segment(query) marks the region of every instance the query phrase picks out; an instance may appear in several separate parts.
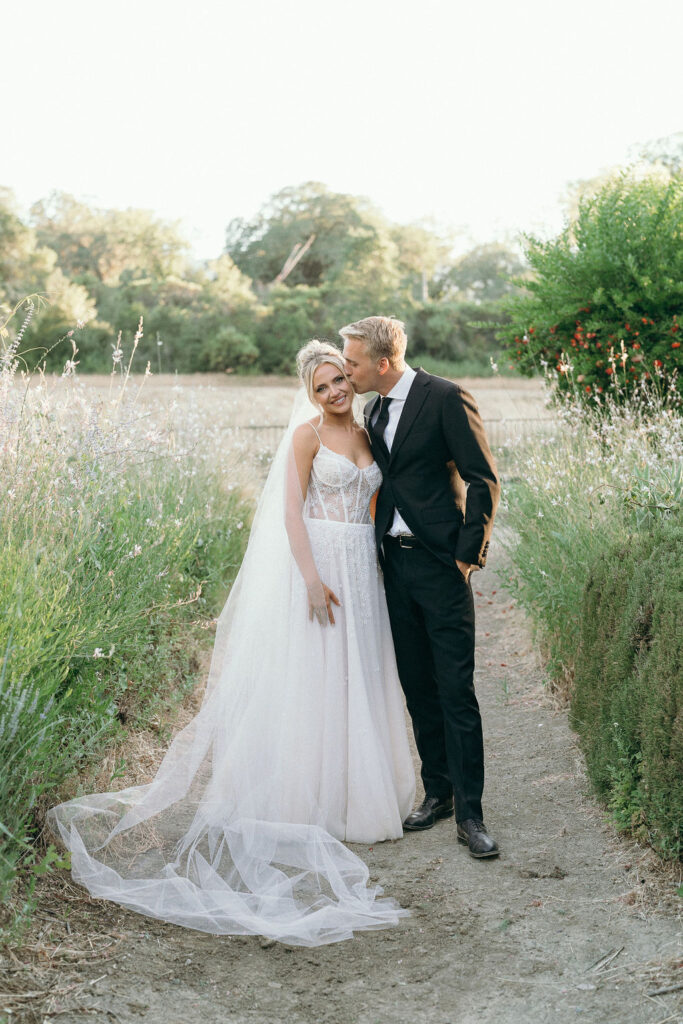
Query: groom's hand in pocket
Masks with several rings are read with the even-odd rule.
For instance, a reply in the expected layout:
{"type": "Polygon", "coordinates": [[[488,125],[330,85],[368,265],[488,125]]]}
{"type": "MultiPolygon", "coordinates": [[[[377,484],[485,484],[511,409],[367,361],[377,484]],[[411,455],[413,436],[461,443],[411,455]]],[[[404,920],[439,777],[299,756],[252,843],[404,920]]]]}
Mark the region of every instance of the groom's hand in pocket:
{"type": "Polygon", "coordinates": [[[466,582],[468,582],[471,572],[478,570],[480,566],[466,563],[456,559],[456,564],[459,570],[463,576],[466,582]]]}

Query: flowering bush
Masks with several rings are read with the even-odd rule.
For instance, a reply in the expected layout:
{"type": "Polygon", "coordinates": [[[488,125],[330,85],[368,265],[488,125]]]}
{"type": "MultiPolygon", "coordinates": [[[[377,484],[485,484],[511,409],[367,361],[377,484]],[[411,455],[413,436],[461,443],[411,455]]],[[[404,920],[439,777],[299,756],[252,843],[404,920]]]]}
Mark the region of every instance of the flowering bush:
{"type": "Polygon", "coordinates": [[[616,375],[620,375],[622,399],[639,379],[656,373],[666,382],[679,374],[683,363],[683,178],[664,181],[654,176],[639,180],[624,174],[581,202],[576,221],[552,241],[527,238],[526,255],[535,277],[525,284],[526,292],[514,295],[505,303],[512,324],[500,328],[499,335],[512,354],[513,362],[521,372],[532,375],[544,364],[558,370],[558,389],[562,391],[578,383],[585,398],[606,392],[616,375]]]}

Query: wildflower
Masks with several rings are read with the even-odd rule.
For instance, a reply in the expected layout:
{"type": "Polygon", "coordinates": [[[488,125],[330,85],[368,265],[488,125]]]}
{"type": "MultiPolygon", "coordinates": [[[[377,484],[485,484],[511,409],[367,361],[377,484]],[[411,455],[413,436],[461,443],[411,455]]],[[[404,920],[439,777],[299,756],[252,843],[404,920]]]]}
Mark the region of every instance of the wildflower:
{"type": "Polygon", "coordinates": [[[135,557],[139,556],[142,552],[142,548],[141,546],[136,544],[134,547],[133,552],[133,557],[135,557]]]}
{"type": "Polygon", "coordinates": [[[243,527],[243,523],[244,522],[240,521],[236,524],[236,528],[237,530],[241,530],[243,527]]]}
{"type": "Polygon", "coordinates": [[[673,348],[677,348],[681,346],[681,343],[677,341],[676,341],[671,344],[672,349],[673,348]]]}
{"type": "Polygon", "coordinates": [[[540,518],[544,518],[544,514],[540,509],[537,513],[537,517],[540,518]]]}
{"type": "Polygon", "coordinates": [[[111,346],[113,350],[112,358],[114,366],[122,362],[123,357],[123,351],[121,348],[121,331],[119,331],[116,344],[111,346]]]}
{"type": "Polygon", "coordinates": [[[94,649],[93,656],[92,654],[93,659],[99,659],[104,657],[104,654],[102,649],[98,647],[94,649]]]}

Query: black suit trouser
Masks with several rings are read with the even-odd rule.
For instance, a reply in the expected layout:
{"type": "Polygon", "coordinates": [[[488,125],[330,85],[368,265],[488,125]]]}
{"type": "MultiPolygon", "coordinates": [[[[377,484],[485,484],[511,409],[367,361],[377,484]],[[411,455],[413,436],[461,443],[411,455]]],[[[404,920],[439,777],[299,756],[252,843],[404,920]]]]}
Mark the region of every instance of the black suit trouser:
{"type": "Polygon", "coordinates": [[[417,748],[422,762],[421,775],[427,796],[446,797],[453,791],[457,821],[482,818],[481,800],[484,782],[484,760],[481,718],[473,682],[475,630],[474,604],[471,588],[455,564],[451,568],[422,546],[403,548],[393,538],[385,537],[383,563],[385,588],[399,675],[412,721],[417,748]]]}

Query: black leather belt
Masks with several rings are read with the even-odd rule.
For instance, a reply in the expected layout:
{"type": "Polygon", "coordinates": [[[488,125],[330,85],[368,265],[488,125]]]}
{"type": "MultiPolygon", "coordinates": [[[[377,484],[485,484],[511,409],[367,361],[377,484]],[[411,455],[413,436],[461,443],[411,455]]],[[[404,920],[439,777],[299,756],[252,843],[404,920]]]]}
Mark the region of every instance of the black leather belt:
{"type": "Polygon", "coordinates": [[[407,535],[403,534],[396,536],[386,534],[383,541],[389,541],[397,545],[403,549],[421,548],[425,546],[412,534],[407,535]]]}

